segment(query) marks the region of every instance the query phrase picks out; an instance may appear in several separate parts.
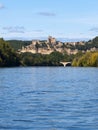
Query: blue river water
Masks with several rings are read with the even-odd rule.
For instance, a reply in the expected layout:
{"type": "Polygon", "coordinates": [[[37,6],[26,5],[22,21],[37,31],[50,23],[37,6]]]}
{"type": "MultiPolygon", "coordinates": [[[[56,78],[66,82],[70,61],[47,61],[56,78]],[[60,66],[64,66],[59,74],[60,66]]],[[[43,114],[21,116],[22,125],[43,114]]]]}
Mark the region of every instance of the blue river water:
{"type": "Polygon", "coordinates": [[[0,130],[98,130],[98,68],[89,68],[59,67],[31,67],[23,68],[19,67],[21,68],[0,68],[0,130]]]}

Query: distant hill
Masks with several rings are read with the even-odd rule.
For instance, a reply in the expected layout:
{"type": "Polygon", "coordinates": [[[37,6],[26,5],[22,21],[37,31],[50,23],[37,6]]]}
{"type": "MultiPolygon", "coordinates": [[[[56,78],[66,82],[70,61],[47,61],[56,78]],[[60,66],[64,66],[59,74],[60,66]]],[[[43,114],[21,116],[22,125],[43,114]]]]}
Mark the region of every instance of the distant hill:
{"type": "Polygon", "coordinates": [[[19,51],[24,53],[25,52],[30,52],[36,54],[34,53],[49,54],[55,51],[62,52],[60,53],[67,52],[69,54],[74,54],[78,53],[78,51],[86,52],[87,51],[94,51],[98,50],[98,36],[91,40],[87,41],[71,42],[64,42],[56,41],[56,39],[50,36],[48,39],[49,40],[36,40],[30,41],[14,40],[10,40],[6,41],[15,49],[13,50],[19,51]]]}
{"type": "Polygon", "coordinates": [[[64,42],[56,41],[56,39],[50,36],[48,39],[49,40],[37,41],[39,40],[32,41],[32,44],[25,46],[20,50],[20,53],[30,52],[35,54],[38,53],[45,54],[49,54],[55,51],[57,51],[61,53],[65,53],[65,51],[68,55],[72,54],[75,54],[79,52],[80,51],[84,52],[82,53],[90,51],[94,52],[92,51],[97,51],[98,49],[98,37],[97,37],[92,40],[86,41],[88,42],[83,41],[75,42],[64,42]]]}
{"type": "Polygon", "coordinates": [[[93,38],[95,39],[90,40],[87,42],[81,41],[83,42],[60,42],[55,40],[57,39],[50,37],[49,36],[48,40],[44,40],[38,41],[39,40],[28,41],[24,41],[14,40],[4,41],[1,37],[0,42],[0,67],[4,67],[23,66],[60,66],[62,65],[61,62],[71,62],[73,66],[92,66],[97,67],[98,65],[98,37],[93,38]]]}
{"type": "Polygon", "coordinates": [[[27,41],[17,40],[9,40],[5,41],[8,42],[11,46],[11,47],[15,48],[13,49],[17,51],[18,49],[22,49],[22,46],[26,46],[31,44],[31,41],[27,41]]]}

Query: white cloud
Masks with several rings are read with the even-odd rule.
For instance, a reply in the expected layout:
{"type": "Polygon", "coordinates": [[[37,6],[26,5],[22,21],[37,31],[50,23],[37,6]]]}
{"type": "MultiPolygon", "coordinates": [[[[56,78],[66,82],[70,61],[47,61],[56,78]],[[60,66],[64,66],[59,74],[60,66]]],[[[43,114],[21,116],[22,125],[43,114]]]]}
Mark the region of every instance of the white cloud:
{"type": "Polygon", "coordinates": [[[23,39],[21,40],[25,39],[23,40],[27,39],[25,40],[39,39],[39,40],[43,38],[43,39],[46,38],[46,40],[49,35],[50,35],[56,38],[57,39],[59,39],[60,37],[61,40],[64,39],[63,41],[67,41],[65,40],[70,41],[78,40],[76,41],[81,40],[83,40],[84,38],[84,40],[89,38],[90,39],[95,36],[89,35],[89,36],[88,38],[88,34],[77,34],[79,33],[75,34],[71,33],[66,35],[67,34],[61,34],[61,35],[56,33],[55,31],[55,33],[49,32],[37,32],[31,31],[27,31],[23,33],[14,33],[2,34],[2,38],[3,37],[6,39],[21,39],[19,40],[23,39]]]}
{"type": "Polygon", "coordinates": [[[90,31],[96,33],[98,33],[98,27],[94,27],[89,30],[90,31]]]}
{"type": "Polygon", "coordinates": [[[10,26],[6,27],[1,28],[9,33],[24,33],[25,32],[25,28],[22,26],[17,26],[11,27],[13,26],[10,26]]]}
{"type": "Polygon", "coordinates": [[[4,7],[4,5],[0,3],[0,9],[3,9],[4,7]]]}
{"type": "Polygon", "coordinates": [[[40,29],[37,30],[32,30],[33,33],[42,33],[44,31],[40,29]]]}
{"type": "Polygon", "coordinates": [[[51,17],[52,16],[56,16],[56,14],[52,12],[38,12],[37,14],[42,16],[46,16],[51,17]]]}

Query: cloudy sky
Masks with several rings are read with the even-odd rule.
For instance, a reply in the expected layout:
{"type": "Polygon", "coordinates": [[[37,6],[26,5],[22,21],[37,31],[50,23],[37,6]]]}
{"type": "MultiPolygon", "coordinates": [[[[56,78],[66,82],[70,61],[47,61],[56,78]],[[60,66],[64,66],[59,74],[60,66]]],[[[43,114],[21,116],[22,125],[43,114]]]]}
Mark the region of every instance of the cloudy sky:
{"type": "Polygon", "coordinates": [[[0,37],[2,37],[5,39],[28,39],[43,38],[47,37],[51,35],[57,38],[74,39],[86,39],[86,38],[90,39],[98,35],[98,0],[0,0],[0,37]]]}

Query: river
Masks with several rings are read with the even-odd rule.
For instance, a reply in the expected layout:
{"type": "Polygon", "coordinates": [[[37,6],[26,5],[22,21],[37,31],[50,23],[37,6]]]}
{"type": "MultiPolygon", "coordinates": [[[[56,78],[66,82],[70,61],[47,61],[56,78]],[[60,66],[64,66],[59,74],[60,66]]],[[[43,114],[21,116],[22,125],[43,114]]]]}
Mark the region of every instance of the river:
{"type": "Polygon", "coordinates": [[[98,68],[86,68],[64,67],[30,67],[24,68],[26,67],[21,67],[19,68],[0,68],[0,130],[56,130],[98,130],[98,68]]]}

